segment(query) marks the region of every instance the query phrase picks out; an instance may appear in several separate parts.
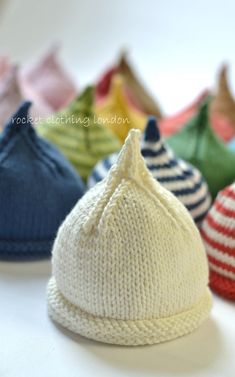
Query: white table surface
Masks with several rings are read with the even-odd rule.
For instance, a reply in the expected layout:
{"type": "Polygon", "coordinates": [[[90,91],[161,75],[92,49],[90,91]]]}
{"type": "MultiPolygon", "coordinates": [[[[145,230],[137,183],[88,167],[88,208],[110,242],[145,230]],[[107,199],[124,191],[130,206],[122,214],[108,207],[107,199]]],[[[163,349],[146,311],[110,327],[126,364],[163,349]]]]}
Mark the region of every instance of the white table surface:
{"type": "Polygon", "coordinates": [[[51,273],[50,261],[22,263],[0,263],[0,373],[0,377],[85,377],[148,376],[162,376],[234,377],[235,369],[235,304],[226,301],[214,296],[214,306],[211,316],[198,330],[191,334],[173,341],[153,346],[137,347],[126,347],[107,345],[89,340],[65,330],[51,322],[47,315],[46,296],[46,286],[51,273]]]}

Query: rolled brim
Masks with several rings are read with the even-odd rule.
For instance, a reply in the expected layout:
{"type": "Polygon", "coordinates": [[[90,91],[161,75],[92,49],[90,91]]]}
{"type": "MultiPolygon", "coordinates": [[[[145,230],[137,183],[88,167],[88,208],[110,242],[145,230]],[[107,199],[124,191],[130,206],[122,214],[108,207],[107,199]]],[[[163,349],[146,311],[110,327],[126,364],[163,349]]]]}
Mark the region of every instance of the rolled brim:
{"type": "Polygon", "coordinates": [[[215,271],[211,269],[210,270],[210,286],[213,291],[227,299],[231,300],[235,300],[235,280],[225,277],[221,275],[215,271]]]}
{"type": "Polygon", "coordinates": [[[73,332],[94,340],[106,343],[129,346],[148,345],[168,341],[192,332],[207,318],[212,306],[211,292],[207,288],[202,298],[190,309],[170,317],[141,320],[122,320],[110,318],[97,317],[82,310],[68,301],[59,291],[54,276],[49,281],[47,292],[48,308],[49,316],[56,322],[73,332]]]}

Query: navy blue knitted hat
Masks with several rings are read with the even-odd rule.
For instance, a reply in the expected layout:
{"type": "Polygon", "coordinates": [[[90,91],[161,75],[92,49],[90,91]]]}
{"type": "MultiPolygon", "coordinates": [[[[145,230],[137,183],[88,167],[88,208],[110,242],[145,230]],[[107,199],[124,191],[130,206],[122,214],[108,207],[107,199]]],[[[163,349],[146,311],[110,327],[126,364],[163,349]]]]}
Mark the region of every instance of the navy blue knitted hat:
{"type": "Polygon", "coordinates": [[[0,260],[34,260],[50,256],[51,247],[59,226],[75,204],[85,191],[84,186],[80,178],[63,155],[49,143],[38,137],[30,122],[28,113],[31,103],[25,101],[6,126],[0,138],[0,260]]]}
{"type": "MultiPolygon", "coordinates": [[[[158,180],[163,186],[174,194],[185,206],[191,214],[195,222],[199,225],[210,207],[211,200],[207,184],[199,171],[191,165],[176,157],[171,149],[167,146],[162,138],[155,118],[153,117],[149,117],[142,139],[141,146],[141,152],[148,168],[151,172],[154,178],[158,180]]],[[[98,163],[95,167],[88,181],[88,187],[92,187],[96,183],[104,178],[111,167],[116,161],[118,154],[116,153],[98,163]]]]}

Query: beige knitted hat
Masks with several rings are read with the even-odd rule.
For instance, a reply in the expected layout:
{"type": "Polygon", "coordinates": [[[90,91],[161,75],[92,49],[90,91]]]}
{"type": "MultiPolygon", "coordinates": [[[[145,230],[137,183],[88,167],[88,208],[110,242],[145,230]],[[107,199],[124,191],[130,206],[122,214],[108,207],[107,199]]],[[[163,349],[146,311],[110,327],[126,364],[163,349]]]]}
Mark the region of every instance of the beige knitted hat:
{"type": "Polygon", "coordinates": [[[140,345],[157,343],[169,340],[191,332],[208,316],[211,306],[211,296],[207,287],[208,279],[208,267],[205,253],[199,233],[191,217],[183,205],[167,190],[158,183],[147,169],[140,153],[139,139],[141,131],[131,130],[117,160],[106,178],[87,192],[70,213],[60,228],[53,249],[53,275],[48,286],[48,304],[50,317],[70,330],[92,339],[108,343],[127,345],[140,345]]]}

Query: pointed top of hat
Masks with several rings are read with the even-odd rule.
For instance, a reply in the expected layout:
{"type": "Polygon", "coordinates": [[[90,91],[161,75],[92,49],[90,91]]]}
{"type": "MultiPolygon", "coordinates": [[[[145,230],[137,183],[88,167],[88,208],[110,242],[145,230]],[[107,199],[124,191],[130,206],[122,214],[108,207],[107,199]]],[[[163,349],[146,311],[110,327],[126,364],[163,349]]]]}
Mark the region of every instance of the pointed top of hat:
{"type": "Polygon", "coordinates": [[[228,65],[224,63],[221,67],[219,74],[217,92],[212,102],[211,111],[220,115],[228,119],[234,126],[235,122],[235,101],[231,92],[231,90],[228,81],[228,65]]]}
{"type": "Polygon", "coordinates": [[[61,47],[60,44],[61,43],[56,42],[58,43],[54,43],[49,49],[49,50],[44,53],[44,56],[42,56],[40,64],[41,63],[42,65],[47,64],[57,64],[57,57],[61,47]]]}
{"type": "Polygon", "coordinates": [[[114,74],[112,78],[110,90],[110,95],[117,101],[125,102],[124,91],[124,79],[121,74],[117,73],[119,74],[114,74]]]}
{"type": "Polygon", "coordinates": [[[18,80],[17,73],[18,69],[14,66],[6,73],[0,84],[0,101],[2,106],[2,100],[7,100],[7,102],[8,108],[10,103],[17,104],[17,106],[22,99],[22,96],[19,85],[18,80]]]}
{"type": "Polygon", "coordinates": [[[4,78],[5,74],[7,74],[11,69],[11,65],[10,60],[8,56],[0,56],[0,77],[1,79],[4,78]]]}
{"type": "MultiPolygon", "coordinates": [[[[60,71],[60,65],[58,61],[58,56],[57,56],[60,49],[60,45],[55,43],[36,61],[29,62],[29,63],[22,67],[21,72],[25,75],[27,79],[32,80],[30,79],[37,80],[39,79],[41,74],[46,70],[47,71],[49,67],[49,71],[53,70],[54,71],[59,69],[60,71]]],[[[48,72],[45,73],[48,74],[48,72]]]]}
{"type": "Polygon", "coordinates": [[[228,67],[229,69],[228,64],[224,63],[224,65],[223,63],[220,69],[219,76],[219,84],[222,85],[220,84],[225,85],[223,84],[227,85],[227,79],[228,67]]]}
{"type": "Polygon", "coordinates": [[[218,92],[225,90],[228,91],[228,94],[231,95],[230,92],[228,82],[228,72],[229,68],[228,64],[224,63],[221,67],[219,71],[218,78],[218,92]]]}
{"type": "Polygon", "coordinates": [[[29,110],[31,106],[31,102],[27,101],[24,101],[20,106],[16,112],[11,116],[5,126],[1,135],[0,136],[0,150],[14,137],[18,135],[22,135],[26,133],[30,135],[30,137],[35,138],[36,134],[36,133],[31,123],[29,114],[29,110]]]}
{"type": "Polygon", "coordinates": [[[134,101],[143,112],[147,114],[152,114],[159,119],[163,118],[162,117],[162,113],[160,108],[155,100],[139,79],[135,71],[132,67],[127,58],[128,51],[124,49],[120,55],[118,67],[119,72],[123,75],[128,88],[132,96],[134,101]]]}
{"type": "Polygon", "coordinates": [[[121,71],[125,69],[131,70],[129,69],[131,69],[129,65],[127,55],[128,57],[128,49],[126,48],[122,48],[122,50],[120,52],[118,66],[119,70],[121,71]]]}
{"type": "Polygon", "coordinates": [[[17,78],[18,69],[16,66],[12,66],[5,75],[1,82],[0,91],[0,95],[4,95],[7,93],[12,93],[15,97],[16,95],[21,96],[20,89],[18,82],[18,76],[17,78]]]}
{"type": "MultiPolygon", "coordinates": [[[[144,175],[148,172],[143,158],[140,151],[140,140],[141,132],[136,129],[131,129],[120,152],[116,163],[113,170],[117,175],[122,177],[129,178],[137,179],[139,177],[144,175]]],[[[112,168],[110,173],[112,176],[112,168]]]]}
{"type": "Polygon", "coordinates": [[[22,103],[18,109],[9,120],[6,126],[4,131],[8,133],[17,133],[22,132],[26,129],[31,129],[32,127],[30,120],[29,114],[29,110],[32,104],[30,101],[26,101],[22,103]]]}
{"type": "Polygon", "coordinates": [[[167,139],[167,144],[172,148],[176,155],[192,164],[199,169],[206,180],[208,184],[210,192],[214,199],[216,195],[226,184],[226,182],[230,182],[234,180],[234,171],[233,167],[235,162],[235,156],[233,152],[229,150],[225,144],[217,136],[211,126],[209,108],[211,101],[211,96],[208,96],[199,108],[195,116],[189,120],[185,126],[178,132],[167,139]],[[216,165],[220,174],[220,179],[218,179],[216,174],[211,174],[211,173],[216,165]],[[213,152],[213,159],[210,158],[213,152]],[[203,145],[203,148],[199,147],[203,145]]]}
{"type": "Polygon", "coordinates": [[[16,110],[20,104],[23,100],[23,99],[18,82],[16,67],[11,67],[9,71],[5,75],[2,79],[0,83],[0,129],[2,129],[10,117],[16,110]]]}
{"type": "Polygon", "coordinates": [[[198,108],[198,110],[195,116],[193,117],[195,121],[197,126],[201,128],[202,127],[204,127],[210,124],[209,119],[209,107],[211,103],[212,99],[212,96],[208,94],[200,104],[198,108]]]}
{"type": "Polygon", "coordinates": [[[82,103],[87,106],[90,107],[93,105],[94,97],[94,88],[92,85],[88,85],[79,96],[78,98],[80,103],[82,103]]]}
{"type": "Polygon", "coordinates": [[[83,90],[81,94],[79,94],[69,107],[69,111],[72,112],[90,113],[92,110],[92,109],[94,102],[94,89],[92,85],[88,86],[83,90]]]}
{"type": "Polygon", "coordinates": [[[86,222],[84,226],[84,231],[89,232],[92,228],[96,220],[101,212],[102,212],[106,202],[109,200],[111,194],[123,180],[126,180],[134,182],[146,189],[146,186],[148,186],[149,190],[155,193],[156,187],[161,190],[162,188],[158,182],[154,180],[151,174],[147,168],[144,160],[141,154],[140,147],[140,140],[141,132],[136,129],[131,129],[119,154],[116,162],[109,171],[105,182],[103,181],[105,185],[102,198],[98,202],[98,203],[93,209],[92,214],[86,222]]]}
{"type": "MultiPolygon", "coordinates": [[[[227,64],[223,64],[220,69],[219,73],[218,78],[217,92],[215,100],[222,102],[217,104],[221,106],[222,106],[224,102],[230,105],[233,104],[235,107],[235,102],[231,93],[228,81],[228,68],[229,68],[227,64]]],[[[216,111],[216,105],[214,110],[216,111]]]]}
{"type": "Polygon", "coordinates": [[[59,48],[56,44],[43,56],[37,61],[30,62],[21,68],[20,74],[22,86],[34,91],[48,104],[55,110],[60,110],[66,106],[75,98],[76,92],[76,87],[73,80],[64,68],[57,57],[57,53],[59,48]]]}
{"type": "Polygon", "coordinates": [[[160,141],[161,137],[160,131],[155,117],[154,116],[150,116],[148,119],[146,127],[144,133],[144,140],[150,142],[156,142],[160,141]]]}

